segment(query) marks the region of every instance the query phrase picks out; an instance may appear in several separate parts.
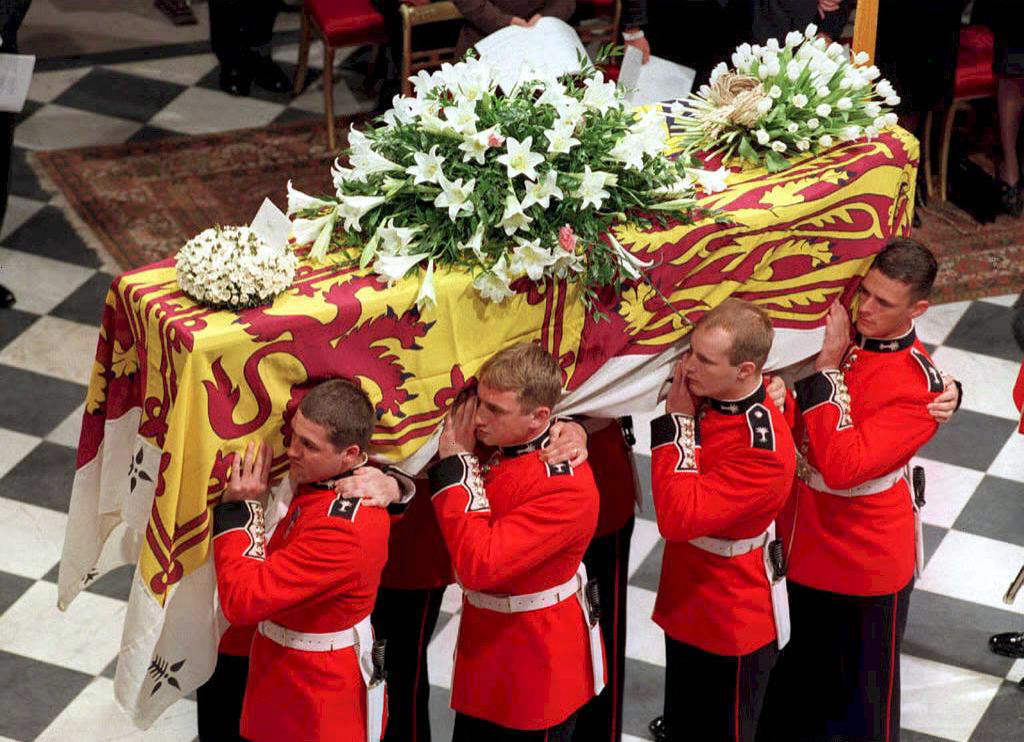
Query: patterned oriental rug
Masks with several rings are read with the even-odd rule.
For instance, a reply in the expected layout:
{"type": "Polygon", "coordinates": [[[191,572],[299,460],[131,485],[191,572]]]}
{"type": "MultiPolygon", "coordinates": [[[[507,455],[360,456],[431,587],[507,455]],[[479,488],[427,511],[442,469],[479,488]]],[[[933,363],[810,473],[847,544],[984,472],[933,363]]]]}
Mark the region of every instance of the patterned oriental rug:
{"type": "MultiPolygon", "coordinates": [[[[125,271],[171,256],[186,240],[214,224],[249,224],[264,197],[269,197],[283,210],[286,205],[286,183],[290,178],[298,189],[314,195],[332,191],[329,170],[333,156],[326,152],[324,127],[318,119],[310,121],[214,134],[115,145],[41,152],[31,155],[32,166],[45,182],[61,192],[73,213],[72,220],[87,239],[102,246],[125,271]]],[[[937,253],[941,264],[933,303],[941,303],[1024,291],[1024,220],[1000,216],[993,224],[981,225],[965,212],[948,203],[934,203],[921,211],[923,225],[914,234],[937,253]]],[[[338,120],[342,147],[349,124],[359,118],[338,120]]]]}

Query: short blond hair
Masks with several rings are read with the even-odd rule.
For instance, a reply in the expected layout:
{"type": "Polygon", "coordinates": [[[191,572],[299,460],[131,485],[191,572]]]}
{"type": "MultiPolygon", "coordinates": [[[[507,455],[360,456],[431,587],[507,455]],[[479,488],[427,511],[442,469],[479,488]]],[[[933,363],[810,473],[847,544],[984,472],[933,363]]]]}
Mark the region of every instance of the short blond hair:
{"type": "Polygon", "coordinates": [[[499,391],[515,390],[523,412],[530,412],[540,406],[553,407],[562,395],[562,373],[555,358],[539,345],[531,342],[523,342],[502,350],[485,361],[478,374],[479,381],[499,391]]]}
{"type": "Polygon", "coordinates": [[[729,357],[730,365],[737,366],[744,362],[752,362],[758,370],[762,369],[767,359],[772,345],[774,334],[769,316],[765,310],[750,302],[735,298],[728,298],[703,316],[695,328],[708,329],[718,327],[727,331],[732,339],[729,357]]]}

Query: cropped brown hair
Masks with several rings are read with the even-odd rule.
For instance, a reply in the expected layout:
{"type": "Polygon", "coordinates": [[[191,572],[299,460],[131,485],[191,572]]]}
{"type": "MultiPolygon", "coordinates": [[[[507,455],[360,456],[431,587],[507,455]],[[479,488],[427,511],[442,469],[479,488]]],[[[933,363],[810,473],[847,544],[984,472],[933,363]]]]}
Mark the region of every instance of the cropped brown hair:
{"type": "Polygon", "coordinates": [[[766,361],[772,345],[774,334],[770,319],[766,311],[750,302],[734,298],[728,298],[705,315],[697,324],[698,328],[720,327],[731,334],[732,343],[729,355],[729,363],[735,367],[744,362],[753,362],[758,370],[762,369],[766,361]]]}
{"type": "Polygon", "coordinates": [[[553,407],[562,395],[562,373],[554,357],[540,346],[530,342],[523,342],[498,352],[487,360],[480,369],[478,376],[480,382],[500,391],[514,390],[518,392],[518,400],[523,412],[529,412],[540,406],[553,407]]]}
{"type": "Polygon", "coordinates": [[[890,239],[871,265],[889,278],[908,285],[913,301],[929,298],[937,273],[938,267],[936,258],[923,244],[911,238],[898,237],[890,239]]]}
{"type": "Polygon", "coordinates": [[[336,378],[321,383],[309,391],[300,402],[299,409],[306,419],[325,428],[329,440],[336,449],[341,450],[352,444],[357,444],[362,452],[367,451],[375,423],[375,410],[367,394],[353,381],[342,378],[336,378]]]}

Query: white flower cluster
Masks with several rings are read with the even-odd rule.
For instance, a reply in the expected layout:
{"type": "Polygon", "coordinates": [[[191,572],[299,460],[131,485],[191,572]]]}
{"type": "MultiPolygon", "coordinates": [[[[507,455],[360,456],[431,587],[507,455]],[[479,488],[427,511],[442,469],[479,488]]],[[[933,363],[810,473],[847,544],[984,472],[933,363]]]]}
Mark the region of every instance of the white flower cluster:
{"type": "Polygon", "coordinates": [[[722,62],[712,71],[709,83],[674,109],[677,116],[693,115],[685,125],[687,145],[693,148],[722,149],[727,157],[738,155],[757,165],[763,160],[770,170],[782,170],[789,166],[788,155],[799,155],[863,137],[869,139],[897,123],[897,116],[890,109],[901,102],[888,80],[880,79],[878,67],[867,65],[868,55],[862,51],[853,56],[846,46],[817,37],[817,27],[811,23],[804,33],[790,32],[781,46],[776,39],[769,39],[765,45],[741,44],[732,56],[733,70],[722,62]],[[725,123],[717,113],[724,88],[750,89],[752,83],[757,88],[756,121],[748,126],[725,123]]]}
{"type": "MultiPolygon", "coordinates": [[[[322,260],[338,242],[359,245],[361,262],[390,284],[419,268],[425,268],[416,304],[430,306],[435,296],[432,281],[435,263],[462,265],[476,274],[474,285],[482,297],[497,302],[512,294],[511,282],[524,276],[536,282],[550,276],[587,281],[588,253],[573,228],[604,213],[624,211],[616,194],[625,177],[632,190],[649,196],[651,209],[668,202],[678,209],[691,207],[695,184],[720,185],[721,174],[689,174],[664,158],[667,132],[660,109],[635,117],[625,112],[623,94],[594,69],[573,84],[563,78],[526,75],[506,97],[500,93],[490,64],[471,58],[431,73],[422,70],[413,79],[414,97],[396,97],[376,128],[349,131],[348,167],[336,162],[332,170],[336,199],[317,199],[289,188],[289,215],[294,216],[293,237],[298,245],[312,244],[310,259],[322,260]]],[[[636,266],[613,245],[605,252],[629,277],[638,277],[636,266]]]]}
{"type": "Polygon", "coordinates": [[[238,309],[264,304],[290,286],[293,280],[298,259],[293,251],[270,246],[248,227],[240,226],[208,228],[187,242],[176,255],[176,273],[178,284],[187,295],[200,303],[217,308],[238,309]]]}

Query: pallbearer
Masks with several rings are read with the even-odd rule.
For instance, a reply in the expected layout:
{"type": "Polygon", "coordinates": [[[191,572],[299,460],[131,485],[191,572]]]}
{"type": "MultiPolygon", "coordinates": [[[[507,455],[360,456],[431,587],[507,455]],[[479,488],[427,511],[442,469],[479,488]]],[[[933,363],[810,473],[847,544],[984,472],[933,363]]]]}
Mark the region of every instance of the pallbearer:
{"type": "Polygon", "coordinates": [[[477,394],[451,412],[440,440],[439,460],[430,471],[434,510],[465,595],[455,659],[451,701],[456,713],[454,739],[460,741],[543,740],[550,742],[570,740],[578,709],[605,686],[605,670],[598,616],[591,609],[594,600],[581,559],[594,532],[598,514],[598,495],[589,465],[545,464],[538,455],[548,438],[551,410],[561,395],[562,374],[554,358],[537,345],[523,343],[497,353],[480,368],[477,394]],[[476,454],[478,443],[497,448],[483,463],[476,454]]]}
{"type": "Polygon", "coordinates": [[[666,542],[654,618],[666,634],[665,732],[667,740],[713,742],[747,742],[754,739],[768,676],[788,635],[788,608],[774,519],[791,491],[796,463],[792,437],[780,411],[767,399],[761,373],[774,337],[766,312],[739,299],[728,299],[703,317],[692,334],[690,349],[676,366],[666,405],[667,414],[651,421],[653,495],[659,529],[666,542]]]}

